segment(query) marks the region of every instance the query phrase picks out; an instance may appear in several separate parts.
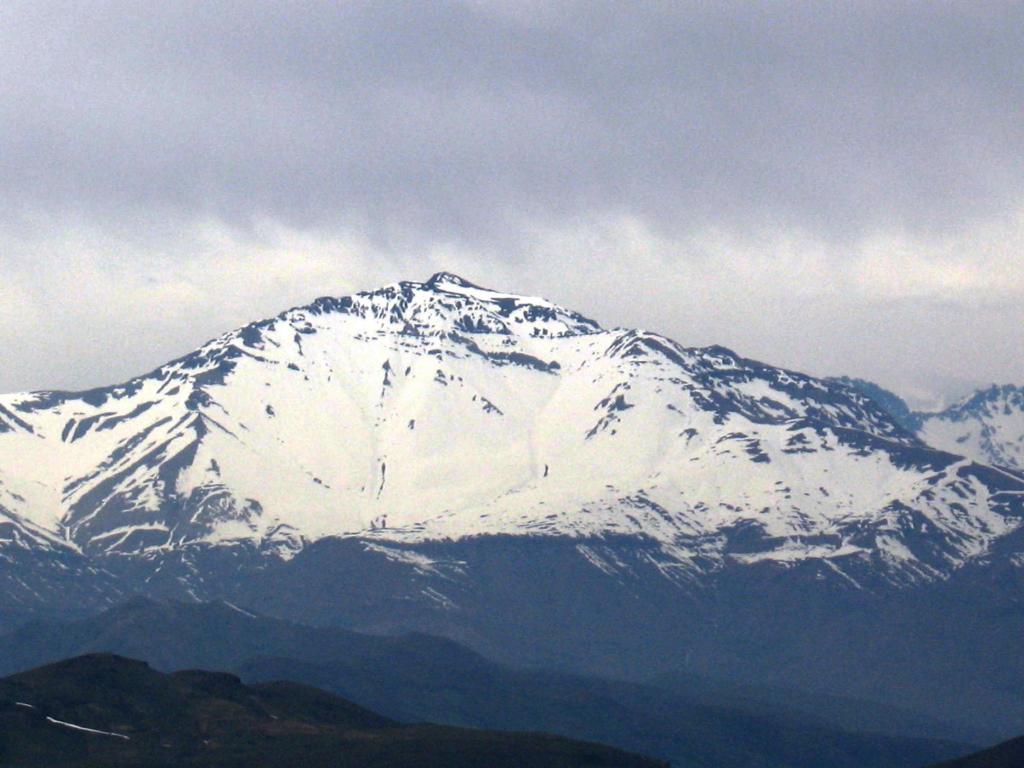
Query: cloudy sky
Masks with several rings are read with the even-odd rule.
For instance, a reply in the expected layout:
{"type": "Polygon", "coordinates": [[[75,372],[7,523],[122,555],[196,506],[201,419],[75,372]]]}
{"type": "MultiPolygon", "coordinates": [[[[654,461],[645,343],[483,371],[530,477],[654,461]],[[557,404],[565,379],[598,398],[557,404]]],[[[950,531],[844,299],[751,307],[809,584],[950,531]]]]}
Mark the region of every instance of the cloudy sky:
{"type": "Polygon", "coordinates": [[[819,374],[846,373],[873,378],[917,399],[947,396],[978,382],[1024,380],[1024,5],[1017,2],[635,2],[496,0],[377,2],[2,0],[0,21],[0,390],[88,387],[139,374],[229,328],[310,300],[448,269],[487,285],[550,297],[610,325],[645,326],[690,345],[723,343],[745,355],[819,374]]]}

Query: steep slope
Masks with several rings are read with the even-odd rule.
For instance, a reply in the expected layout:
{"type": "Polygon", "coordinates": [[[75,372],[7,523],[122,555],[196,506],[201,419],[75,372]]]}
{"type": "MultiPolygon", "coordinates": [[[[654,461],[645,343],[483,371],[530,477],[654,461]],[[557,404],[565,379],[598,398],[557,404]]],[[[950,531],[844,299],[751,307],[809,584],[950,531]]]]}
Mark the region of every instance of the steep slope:
{"type": "MultiPolygon", "coordinates": [[[[748,701],[720,694],[704,681],[692,679],[676,693],[652,687],[541,670],[519,670],[489,661],[456,644],[429,636],[375,637],[334,629],[306,627],[247,614],[225,604],[192,605],[136,600],[96,617],[69,624],[35,625],[0,639],[0,675],[65,656],[101,651],[140,655],[162,670],[215,667],[241,674],[244,680],[293,680],[328,690],[391,717],[408,722],[427,721],[480,728],[551,732],[668,758],[676,768],[711,765],[722,768],[756,765],[796,768],[871,768],[911,768],[967,750],[945,742],[952,726],[935,723],[925,726],[943,739],[912,738],[897,729],[879,733],[855,733],[806,711],[787,709],[777,699],[748,701]]],[[[886,711],[886,727],[894,727],[909,716],[886,711]]],[[[861,702],[855,709],[866,716],[875,708],[861,702]]]]}
{"type": "Polygon", "coordinates": [[[81,616],[121,598],[124,594],[115,578],[80,553],[77,549],[54,533],[13,512],[12,508],[20,506],[25,500],[10,488],[4,473],[0,470],[0,596],[0,626],[16,623],[39,612],[43,606],[64,616],[81,616]]]}
{"type": "Polygon", "coordinates": [[[911,434],[917,434],[921,426],[921,414],[915,411],[899,396],[873,382],[863,379],[844,376],[830,378],[829,380],[846,385],[860,392],[872,400],[889,415],[898,424],[911,434]]]}
{"type": "Polygon", "coordinates": [[[111,655],[93,655],[67,660],[0,681],[0,760],[11,766],[180,766],[243,765],[255,768],[277,766],[400,766],[512,766],[565,767],[574,766],[643,767],[663,764],[604,747],[542,735],[493,733],[425,725],[403,726],[322,691],[286,682],[245,686],[235,677],[221,673],[190,671],[164,675],[139,662],[111,655]]]}

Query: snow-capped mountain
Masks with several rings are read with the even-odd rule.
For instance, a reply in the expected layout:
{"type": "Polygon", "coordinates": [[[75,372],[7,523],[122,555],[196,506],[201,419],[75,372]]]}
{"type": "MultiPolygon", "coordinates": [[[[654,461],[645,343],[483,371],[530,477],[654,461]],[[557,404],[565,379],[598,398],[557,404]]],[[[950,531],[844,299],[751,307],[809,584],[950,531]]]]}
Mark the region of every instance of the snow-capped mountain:
{"type": "Polygon", "coordinates": [[[897,395],[869,381],[842,377],[830,380],[850,385],[874,401],[905,429],[930,446],[953,453],[962,454],[982,463],[1024,471],[1024,387],[1009,385],[994,385],[975,391],[942,411],[914,411],[897,395]]]}
{"type": "MultiPolygon", "coordinates": [[[[1024,717],[1024,707],[1004,693],[1024,677],[1006,666],[1024,629],[1019,606],[1024,570],[1024,475],[1000,458],[993,467],[979,440],[951,438],[855,381],[819,379],[758,363],[720,347],[688,348],[655,333],[602,326],[548,301],[484,289],[445,272],[422,282],[404,282],[343,298],[325,298],[223,335],[194,352],[129,382],[85,392],[37,392],[0,396],[0,629],[38,615],[83,615],[135,593],[190,599],[220,599],[279,617],[378,632],[421,630],[456,638],[499,659],[625,674],[681,669],[905,703],[954,719],[961,700],[993,720],[1024,717]],[[929,685],[937,664],[957,675],[958,701],[946,708],[929,685]]],[[[1008,396],[982,410],[994,424],[1020,403],[1008,396]]]]}
{"type": "Polygon", "coordinates": [[[974,393],[946,410],[936,413],[918,413],[920,425],[918,435],[927,443],[943,449],[964,454],[988,463],[1024,471],[1024,388],[1010,385],[993,386],[974,393]]]}
{"type": "Polygon", "coordinates": [[[344,298],[326,298],[221,336],[185,357],[122,385],[80,393],[38,392],[0,398],[0,503],[23,537],[91,554],[142,555],[186,546],[242,543],[285,557],[326,536],[362,536],[380,542],[445,540],[484,535],[635,536],[656,541],[673,567],[698,571],[733,562],[823,560],[841,572],[849,562],[871,558],[901,578],[935,578],[978,556],[1021,523],[1023,479],[960,457],[959,452],[929,449],[870,399],[849,386],[755,363],[720,347],[692,349],[643,330],[602,329],[596,322],[548,302],[484,289],[444,272],[423,283],[405,282],[344,298]]]}

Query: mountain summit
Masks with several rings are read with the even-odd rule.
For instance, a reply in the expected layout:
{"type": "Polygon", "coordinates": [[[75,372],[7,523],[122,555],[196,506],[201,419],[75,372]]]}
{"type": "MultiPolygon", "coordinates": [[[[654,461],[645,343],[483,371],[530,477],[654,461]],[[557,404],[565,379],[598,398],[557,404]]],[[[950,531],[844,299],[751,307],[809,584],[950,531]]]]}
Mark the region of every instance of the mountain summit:
{"type": "Polygon", "coordinates": [[[434,274],[423,284],[430,287],[436,287],[443,284],[464,288],[480,289],[480,286],[476,285],[456,274],[445,271],[441,271],[434,274]]]}

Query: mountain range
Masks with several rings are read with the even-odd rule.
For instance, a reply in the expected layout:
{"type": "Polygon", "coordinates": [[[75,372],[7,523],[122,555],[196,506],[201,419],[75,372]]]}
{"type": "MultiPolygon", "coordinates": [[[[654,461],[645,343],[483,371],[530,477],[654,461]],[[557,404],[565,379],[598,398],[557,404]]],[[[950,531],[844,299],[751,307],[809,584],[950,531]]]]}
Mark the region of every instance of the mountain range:
{"type": "Polygon", "coordinates": [[[0,675],[20,673],[61,659],[108,653],[146,659],[155,669],[170,672],[199,668],[225,670],[254,685],[285,679],[326,690],[398,722],[428,722],[493,731],[548,732],[670,760],[673,767],[763,768],[915,768],[969,751],[967,745],[950,741],[954,734],[968,743],[986,743],[984,734],[956,734],[952,724],[928,721],[903,711],[857,701],[795,696],[794,692],[732,687],[692,676],[634,683],[539,669],[519,669],[491,661],[452,641],[420,634],[380,637],[333,628],[316,628],[255,615],[225,603],[198,604],[137,598],[90,618],[71,622],[35,622],[0,638],[0,675]]]}
{"type": "Polygon", "coordinates": [[[1024,471],[1024,387],[1011,385],[992,385],[974,392],[942,411],[915,411],[899,396],[869,381],[839,376],[834,380],[850,385],[875,401],[898,423],[925,443],[950,452],[963,454],[983,463],[1024,471]]]}
{"type": "Polygon", "coordinates": [[[454,638],[501,661],[641,679],[656,675],[695,674],[894,704],[989,734],[1015,735],[1024,716],[1024,665],[1015,649],[1024,632],[1021,577],[1024,564],[1024,397],[1013,387],[993,388],[939,414],[916,414],[888,392],[861,381],[817,378],[750,360],[722,347],[691,348],[649,331],[610,328],[545,300],[485,289],[447,272],[420,282],[404,282],[342,298],[325,298],[225,334],[190,354],[131,381],[85,392],[35,392],[0,396],[0,626],[14,628],[33,618],[83,618],[136,594],[198,601],[219,600],[284,619],[378,633],[421,631],[454,638]]]}

